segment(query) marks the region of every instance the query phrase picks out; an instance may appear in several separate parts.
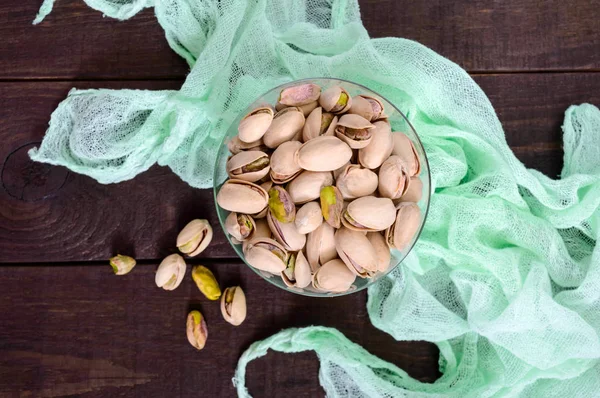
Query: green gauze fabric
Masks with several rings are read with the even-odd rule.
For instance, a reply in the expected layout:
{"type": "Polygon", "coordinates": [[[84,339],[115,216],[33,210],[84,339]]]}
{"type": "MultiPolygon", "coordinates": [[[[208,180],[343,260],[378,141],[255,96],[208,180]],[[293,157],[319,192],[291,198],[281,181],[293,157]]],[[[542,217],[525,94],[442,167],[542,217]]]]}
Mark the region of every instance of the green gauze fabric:
{"type": "MultiPolygon", "coordinates": [[[[428,340],[439,346],[441,378],[433,384],[420,384],[400,369],[365,352],[335,330],[320,327],[286,330],[251,346],[241,358],[234,381],[241,396],[248,396],[244,386],[246,363],[272,349],[287,352],[315,350],[321,362],[320,380],[329,397],[593,397],[600,392],[600,250],[595,246],[600,227],[600,110],[587,104],[567,109],[564,127],[565,166],[559,181],[523,167],[507,146],[502,128],[487,97],[462,68],[415,42],[396,38],[370,39],[360,20],[358,5],[354,0],[142,0],[86,0],[89,5],[115,18],[129,18],[145,6],[152,6],[172,48],[189,62],[191,71],[180,91],[74,90],[54,113],[41,148],[30,152],[34,160],[61,165],[107,184],[129,179],[156,163],[170,166],[183,180],[196,187],[210,187],[216,147],[233,117],[262,93],[283,82],[306,77],[331,76],[357,81],[380,93],[404,110],[421,136],[430,160],[434,192],[423,236],[405,263],[369,290],[368,310],[374,325],[400,340],[428,340]]],[[[46,0],[38,20],[51,9],[52,1],[46,0]]]]}

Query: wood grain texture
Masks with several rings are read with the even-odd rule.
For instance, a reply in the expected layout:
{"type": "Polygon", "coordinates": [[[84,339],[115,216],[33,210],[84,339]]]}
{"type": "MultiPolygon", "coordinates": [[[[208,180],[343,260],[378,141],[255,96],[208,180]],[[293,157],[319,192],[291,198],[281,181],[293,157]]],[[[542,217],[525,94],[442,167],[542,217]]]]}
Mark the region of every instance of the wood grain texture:
{"type": "MultiPolygon", "coordinates": [[[[476,0],[417,2],[405,0],[359,0],[364,24],[373,37],[393,36],[409,38],[423,43],[471,71],[569,70],[600,69],[600,30],[597,23],[600,18],[600,0],[582,1],[575,4],[558,0],[535,2],[524,0],[496,1],[476,0]]],[[[162,31],[151,9],[144,10],[130,20],[122,22],[102,17],[101,13],[91,9],[79,0],[62,0],[57,2],[53,12],[38,26],[31,25],[41,1],[3,0],[0,6],[0,79],[42,78],[57,79],[139,79],[184,77],[189,68],[186,63],[169,48],[162,31]]]]}
{"type": "MultiPolygon", "coordinates": [[[[176,234],[192,218],[208,218],[215,228],[214,244],[202,255],[208,257],[236,257],[218,226],[211,190],[192,189],[166,168],[156,166],[133,180],[113,185],[102,185],[87,177],[67,172],[62,168],[33,163],[27,158],[26,150],[42,139],[47,126],[48,116],[73,85],[80,87],[176,89],[181,81],[149,82],[104,82],[0,83],[0,155],[3,187],[0,191],[0,262],[11,263],[29,262],[48,263],[70,261],[102,261],[118,251],[129,253],[140,259],[158,259],[173,251],[176,234]]],[[[508,143],[514,147],[516,155],[529,167],[538,169],[551,176],[557,176],[562,168],[561,125],[564,111],[570,104],[583,102],[600,103],[600,81],[594,73],[584,74],[528,74],[475,76],[476,80],[489,96],[506,130],[508,143]]]]}
{"type": "MultiPolygon", "coordinates": [[[[240,327],[233,327],[222,320],[218,302],[209,302],[196,288],[188,272],[181,286],[170,293],[157,288],[154,283],[155,264],[139,264],[128,276],[116,277],[109,267],[69,266],[45,267],[36,266],[0,267],[0,287],[3,297],[0,303],[0,397],[22,396],[139,397],[231,397],[235,395],[231,380],[239,356],[252,342],[269,336],[284,328],[314,325],[332,326],[374,354],[403,368],[412,376],[425,382],[433,382],[438,376],[438,350],[433,344],[422,342],[397,342],[388,335],[374,328],[369,321],[365,306],[366,292],[338,298],[318,299],[289,294],[265,282],[243,264],[237,263],[209,264],[222,286],[242,285],[248,299],[248,317],[240,327]],[[205,350],[198,352],[186,341],[185,328],[186,315],[192,309],[199,309],[207,318],[209,337],[205,350]]],[[[292,354],[271,354],[250,364],[247,375],[249,391],[256,397],[278,396],[315,397],[323,395],[318,379],[318,362],[314,353],[292,354]]]]}

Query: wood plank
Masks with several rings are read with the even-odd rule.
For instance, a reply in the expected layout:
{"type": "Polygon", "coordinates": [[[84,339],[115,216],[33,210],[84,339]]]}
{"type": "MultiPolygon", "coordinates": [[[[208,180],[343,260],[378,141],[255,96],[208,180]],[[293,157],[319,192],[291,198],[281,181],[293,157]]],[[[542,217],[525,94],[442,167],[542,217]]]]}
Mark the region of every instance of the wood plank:
{"type": "MultiPolygon", "coordinates": [[[[600,69],[600,31],[597,26],[600,15],[600,0],[569,2],[554,0],[539,3],[524,0],[494,1],[475,0],[419,2],[404,0],[360,0],[360,5],[364,23],[372,37],[397,36],[416,40],[444,55],[471,71],[568,70],[600,69]]],[[[102,17],[101,13],[91,9],[79,0],[62,0],[57,2],[54,10],[40,26],[31,25],[40,3],[36,1],[4,0],[0,5],[0,37],[4,38],[0,50],[0,79],[42,78],[55,79],[119,79],[130,78],[143,79],[184,77],[188,70],[188,65],[170,49],[151,9],[144,10],[132,19],[124,22],[102,17]]]]}
{"type": "MultiPolygon", "coordinates": [[[[180,81],[160,82],[106,82],[0,83],[0,153],[3,187],[0,191],[0,263],[86,261],[105,260],[117,251],[129,252],[140,259],[158,259],[173,251],[176,234],[192,217],[208,218],[215,228],[214,242],[205,253],[205,257],[236,257],[218,227],[211,191],[192,189],[166,168],[156,167],[130,181],[114,185],[101,185],[87,177],[67,172],[62,168],[36,164],[27,159],[26,150],[43,137],[50,114],[72,85],[82,88],[99,86],[113,88],[127,87],[156,89],[177,88],[180,81]]],[[[591,74],[535,74],[476,76],[477,81],[490,97],[506,130],[508,143],[517,149],[516,155],[528,166],[536,168],[555,177],[562,167],[561,135],[560,128],[564,110],[571,104],[585,101],[600,104],[600,80],[591,74]]]]}
{"type": "MultiPolygon", "coordinates": [[[[269,336],[284,328],[314,325],[332,326],[374,354],[403,368],[411,375],[425,382],[433,382],[438,376],[438,350],[433,344],[422,342],[398,342],[371,325],[365,308],[366,292],[330,299],[315,299],[288,293],[265,282],[244,265],[237,263],[219,263],[211,266],[222,286],[242,285],[248,299],[248,317],[237,329],[222,320],[218,303],[206,300],[198,290],[188,274],[179,288],[170,292],[157,288],[154,283],[155,264],[139,264],[128,276],[115,277],[108,266],[59,266],[55,267],[25,266],[0,268],[1,313],[0,338],[0,396],[52,396],[75,395],[83,397],[151,397],[184,396],[230,397],[235,395],[231,380],[239,356],[252,342],[269,336]],[[190,309],[201,309],[208,322],[209,338],[205,349],[199,352],[190,346],[185,337],[185,317],[190,309]]],[[[313,353],[283,355],[272,353],[250,365],[247,376],[250,392],[257,397],[293,396],[312,397],[324,395],[318,383],[318,361],[313,353]]]]}

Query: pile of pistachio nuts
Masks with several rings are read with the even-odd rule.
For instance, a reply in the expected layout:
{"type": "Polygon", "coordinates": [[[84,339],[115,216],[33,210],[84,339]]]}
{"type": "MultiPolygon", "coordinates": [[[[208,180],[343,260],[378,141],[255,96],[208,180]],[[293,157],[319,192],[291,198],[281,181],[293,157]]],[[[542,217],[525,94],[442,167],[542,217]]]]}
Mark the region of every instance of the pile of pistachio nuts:
{"type": "Polygon", "coordinates": [[[303,83],[282,89],[276,106],[264,105],[252,110],[239,123],[237,136],[227,142],[231,154],[225,166],[229,177],[217,194],[217,205],[230,212],[224,225],[235,244],[242,244],[246,262],[257,269],[280,277],[287,286],[311,291],[340,293],[351,289],[356,277],[369,278],[386,271],[390,264],[390,248],[404,249],[410,244],[421,223],[421,213],[416,203],[421,199],[423,185],[419,177],[421,163],[412,141],[403,132],[392,132],[382,101],[375,97],[359,94],[352,97],[342,86],[334,86],[323,90],[316,84],[303,83]]]}

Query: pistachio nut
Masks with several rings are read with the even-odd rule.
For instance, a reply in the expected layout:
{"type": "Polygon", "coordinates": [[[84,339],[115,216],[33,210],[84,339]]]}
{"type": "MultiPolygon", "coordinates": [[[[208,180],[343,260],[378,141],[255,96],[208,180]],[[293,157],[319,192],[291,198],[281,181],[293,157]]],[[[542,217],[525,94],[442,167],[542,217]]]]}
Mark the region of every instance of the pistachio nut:
{"type": "Polygon", "coordinates": [[[261,151],[244,151],[234,155],[227,161],[226,170],[230,178],[231,178],[253,182],[260,180],[268,174],[270,170],[270,163],[269,156],[265,153],[261,151]]]}
{"type": "Polygon", "coordinates": [[[306,288],[311,282],[312,275],[310,266],[302,251],[298,251],[297,253],[291,253],[289,256],[286,268],[281,275],[283,281],[288,287],[306,288]]]}
{"type": "Polygon", "coordinates": [[[219,299],[221,295],[221,291],[218,283],[214,275],[209,269],[201,265],[197,265],[192,270],[192,278],[196,284],[199,290],[210,300],[215,300],[219,299]]]}
{"type": "Polygon", "coordinates": [[[260,186],[250,182],[236,179],[230,179],[223,184],[217,195],[217,202],[220,207],[229,211],[247,214],[256,214],[262,211],[267,207],[269,197],[267,192],[260,186]]]}
{"type": "Polygon", "coordinates": [[[266,146],[270,148],[275,148],[284,142],[289,141],[302,129],[305,121],[305,117],[300,109],[296,107],[289,107],[283,109],[276,113],[270,126],[263,137],[263,141],[266,146]]]}
{"type": "Polygon", "coordinates": [[[337,257],[334,235],[335,235],[335,231],[333,227],[327,223],[323,223],[315,230],[308,234],[306,246],[306,256],[313,273],[318,269],[320,265],[337,257]]]}
{"type": "Polygon", "coordinates": [[[264,147],[264,143],[263,143],[262,139],[257,140],[250,143],[246,143],[240,140],[239,136],[235,136],[227,142],[228,150],[234,155],[247,150],[252,150],[256,148],[264,147]]]}
{"type": "Polygon", "coordinates": [[[302,112],[305,118],[308,117],[311,112],[319,106],[318,100],[304,105],[298,106],[298,107],[302,112]]]}
{"type": "Polygon", "coordinates": [[[359,150],[358,159],[360,164],[364,167],[370,169],[376,169],[391,155],[393,148],[393,141],[390,124],[386,121],[377,121],[372,125],[376,126],[371,130],[371,140],[369,145],[359,150]]]}
{"type": "Polygon", "coordinates": [[[393,132],[393,149],[392,154],[400,157],[405,164],[408,172],[411,177],[420,174],[421,167],[420,160],[413,143],[404,133],[398,132],[393,132]]]}
{"type": "Polygon", "coordinates": [[[410,184],[410,178],[407,169],[405,168],[405,164],[400,157],[393,155],[388,158],[381,166],[379,173],[379,192],[381,196],[393,199],[397,199],[404,195],[410,184]]]}
{"type": "Polygon", "coordinates": [[[266,217],[260,219],[254,220],[254,231],[250,239],[247,239],[242,242],[242,250],[245,251],[247,245],[250,240],[260,238],[272,238],[272,233],[268,224],[266,217]]]}
{"type": "Polygon", "coordinates": [[[385,235],[386,240],[389,247],[401,250],[407,247],[415,235],[420,225],[421,219],[420,209],[415,203],[411,202],[399,203],[396,219],[394,223],[386,230],[385,235]]]}
{"type": "Polygon", "coordinates": [[[220,307],[223,318],[229,323],[235,326],[240,325],[245,320],[247,312],[246,298],[242,288],[238,286],[230,287],[225,289],[221,298],[220,307]]]}
{"type": "Polygon", "coordinates": [[[284,88],[280,93],[278,102],[287,106],[294,106],[294,107],[308,104],[316,101],[319,99],[321,92],[321,87],[315,84],[309,83],[304,83],[284,88]]]}
{"type": "Polygon", "coordinates": [[[328,112],[323,112],[322,107],[317,107],[309,114],[304,125],[302,137],[304,142],[306,142],[313,138],[320,136],[333,136],[335,127],[336,127],[338,120],[338,116],[328,112]]]}
{"type": "Polygon", "coordinates": [[[273,186],[269,191],[269,211],[274,218],[283,223],[289,223],[295,221],[296,209],[293,200],[287,191],[282,186],[273,186]]]}
{"type": "Polygon", "coordinates": [[[254,268],[274,274],[279,274],[286,268],[288,253],[282,245],[274,240],[260,237],[261,238],[255,238],[249,241],[244,251],[245,260],[254,268]]]}
{"type": "Polygon", "coordinates": [[[352,230],[366,232],[383,231],[395,222],[396,210],[393,203],[390,198],[379,198],[372,196],[366,196],[357,199],[351,202],[346,209],[343,215],[342,222],[346,227],[352,230]]]}
{"type": "Polygon", "coordinates": [[[323,264],[314,274],[312,283],[314,288],[318,290],[340,293],[346,291],[351,288],[352,285],[355,280],[355,274],[350,271],[343,261],[337,259],[333,259],[323,264]]]}
{"type": "Polygon", "coordinates": [[[339,86],[333,86],[322,92],[322,93],[319,99],[319,103],[322,108],[327,112],[338,114],[343,113],[350,109],[352,104],[352,98],[345,89],[339,86]]]}
{"type": "Polygon", "coordinates": [[[336,136],[347,144],[353,149],[358,149],[366,147],[370,144],[372,137],[372,130],[375,126],[361,116],[354,114],[344,114],[339,120],[335,129],[336,136]]]}
{"type": "Polygon", "coordinates": [[[295,224],[298,232],[302,234],[307,234],[313,231],[320,226],[323,222],[323,215],[319,203],[315,202],[308,202],[298,209],[295,220],[295,224]]]}
{"type": "Polygon", "coordinates": [[[240,122],[238,127],[239,139],[247,144],[261,139],[272,123],[274,116],[274,111],[270,106],[266,106],[255,109],[246,115],[240,122]]]}
{"type": "Polygon", "coordinates": [[[337,177],[336,184],[344,199],[352,199],[373,194],[377,188],[378,184],[378,177],[373,171],[354,164],[348,164],[337,177]]]}
{"type": "Polygon", "coordinates": [[[340,228],[341,224],[341,217],[344,201],[341,192],[334,186],[326,186],[321,189],[320,196],[320,202],[324,220],[335,228],[340,228]]]}
{"type": "Polygon", "coordinates": [[[370,96],[364,95],[358,95],[352,98],[352,106],[347,113],[356,114],[361,116],[370,121],[374,121],[380,119],[384,112],[384,108],[382,102],[378,99],[370,96]]]}
{"type": "Polygon", "coordinates": [[[212,240],[213,234],[213,230],[207,219],[196,219],[189,222],[180,232],[177,237],[176,244],[180,252],[192,257],[197,256],[206,249],[212,240]]]}
{"type": "Polygon", "coordinates": [[[306,235],[300,234],[297,230],[294,222],[282,223],[275,217],[271,211],[269,211],[266,218],[269,226],[276,240],[282,244],[287,251],[295,251],[302,250],[306,242],[306,235]]]}
{"type": "Polygon", "coordinates": [[[253,236],[253,233],[255,229],[255,222],[251,216],[241,213],[231,212],[228,216],[225,221],[225,230],[234,238],[241,242],[246,240],[253,236]]]}
{"type": "Polygon", "coordinates": [[[373,247],[376,254],[377,272],[385,272],[389,268],[391,257],[390,250],[386,242],[385,236],[378,232],[371,232],[366,234],[367,238],[373,247]]]}
{"type": "Polygon", "coordinates": [[[349,161],[352,156],[352,151],[349,146],[339,139],[331,136],[321,136],[312,139],[302,145],[296,152],[295,156],[297,164],[304,170],[317,171],[332,171],[337,169],[349,161]]]}
{"type": "Polygon", "coordinates": [[[271,163],[270,176],[273,182],[277,184],[283,184],[295,178],[302,170],[295,160],[295,153],[300,147],[302,143],[298,141],[290,141],[283,143],[277,147],[271,156],[271,163]]]}
{"type": "Polygon", "coordinates": [[[124,275],[130,272],[134,268],[136,264],[136,260],[129,256],[119,254],[109,259],[109,262],[113,270],[115,275],[124,275]]]}
{"type": "Polygon", "coordinates": [[[321,172],[303,171],[287,185],[287,190],[295,204],[302,204],[320,198],[320,191],[323,186],[331,185],[333,182],[333,178],[331,172],[321,172]]]}
{"type": "Polygon", "coordinates": [[[340,228],[335,234],[335,244],[337,253],[341,259],[353,273],[362,278],[371,277],[377,270],[377,261],[375,249],[371,244],[368,238],[363,233],[345,228],[340,228]]]}
{"type": "Polygon", "coordinates": [[[155,277],[155,282],[157,286],[162,288],[165,290],[173,290],[178,287],[181,283],[185,274],[186,269],[186,265],[183,257],[178,254],[171,254],[164,259],[159,265],[155,277]]]}
{"type": "Polygon", "coordinates": [[[207,326],[204,317],[199,311],[195,310],[189,313],[187,318],[186,327],[186,333],[189,343],[195,348],[199,350],[203,349],[205,345],[208,335],[207,326]]]}

